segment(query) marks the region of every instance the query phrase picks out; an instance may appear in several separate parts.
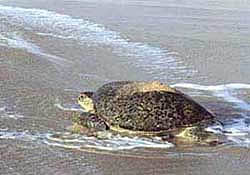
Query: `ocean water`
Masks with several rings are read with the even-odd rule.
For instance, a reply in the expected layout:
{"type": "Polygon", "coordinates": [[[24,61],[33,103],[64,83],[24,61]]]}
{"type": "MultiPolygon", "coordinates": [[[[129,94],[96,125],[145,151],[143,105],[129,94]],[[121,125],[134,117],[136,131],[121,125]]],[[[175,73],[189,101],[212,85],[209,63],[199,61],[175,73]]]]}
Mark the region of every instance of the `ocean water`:
{"type": "MultiPolygon", "coordinates": [[[[248,2],[242,1],[236,4],[233,0],[225,4],[220,1],[191,2],[159,1],[98,1],[49,1],[43,0],[34,2],[22,1],[0,1],[0,141],[4,143],[2,147],[16,143],[15,148],[24,147],[30,150],[30,146],[56,152],[56,158],[78,150],[83,157],[90,153],[111,156],[111,160],[115,161],[112,156],[122,156],[142,159],[147,158],[163,159],[174,158],[171,160],[184,161],[186,155],[196,162],[196,157],[212,157],[228,149],[246,150],[250,149],[250,118],[249,47],[250,41],[247,37],[250,29],[248,2]],[[93,91],[103,84],[115,80],[158,80],[186,93],[214,113],[224,126],[214,125],[205,129],[226,138],[226,143],[216,147],[205,147],[197,145],[181,148],[158,137],[151,138],[127,137],[107,133],[106,138],[98,138],[70,133],[67,128],[71,125],[71,117],[73,112],[82,110],[75,102],[80,91],[89,90],[93,91]]],[[[23,170],[17,171],[15,167],[9,170],[12,159],[8,163],[2,163],[0,170],[5,173],[26,172],[23,170]]],[[[105,164],[101,171],[94,172],[107,174],[117,168],[105,164]]],[[[73,164],[68,174],[75,174],[79,173],[73,164]]],[[[89,166],[82,166],[83,170],[89,171],[89,166]]],[[[159,174],[167,173],[163,167],[159,174]]],[[[92,157],[83,161],[92,162],[92,157]]],[[[97,164],[102,164],[102,160],[97,160],[97,164]]],[[[51,172],[52,170],[45,170],[45,174],[51,172]]],[[[198,174],[197,169],[191,172],[198,174]]],[[[35,150],[28,154],[36,154],[35,150]]],[[[134,168],[132,174],[138,171],[134,168]]],[[[24,169],[29,167],[26,163],[24,169]]],[[[150,173],[145,167],[145,172],[150,173]]]]}

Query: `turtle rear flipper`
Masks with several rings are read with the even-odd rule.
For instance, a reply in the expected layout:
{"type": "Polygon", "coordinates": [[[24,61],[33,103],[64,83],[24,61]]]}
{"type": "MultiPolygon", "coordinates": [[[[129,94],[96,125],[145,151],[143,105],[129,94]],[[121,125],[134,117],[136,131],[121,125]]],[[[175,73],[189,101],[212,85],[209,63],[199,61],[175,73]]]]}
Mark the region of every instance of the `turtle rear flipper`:
{"type": "Polygon", "coordinates": [[[220,135],[215,135],[217,134],[207,131],[205,131],[204,128],[203,128],[199,126],[191,126],[193,127],[188,127],[183,130],[183,131],[176,135],[176,141],[177,143],[181,141],[182,143],[187,144],[198,144],[211,146],[215,146],[223,143],[223,141],[220,141],[221,139],[220,135]]]}

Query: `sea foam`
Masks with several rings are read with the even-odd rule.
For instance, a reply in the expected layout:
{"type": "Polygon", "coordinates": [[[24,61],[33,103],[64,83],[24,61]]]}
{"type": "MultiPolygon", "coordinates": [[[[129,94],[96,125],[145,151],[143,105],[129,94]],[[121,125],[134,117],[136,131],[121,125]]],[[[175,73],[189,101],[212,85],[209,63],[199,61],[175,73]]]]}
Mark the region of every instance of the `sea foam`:
{"type": "Polygon", "coordinates": [[[8,110],[8,108],[6,107],[0,107],[0,118],[6,118],[13,119],[18,120],[16,119],[24,118],[24,116],[16,113],[16,112],[8,110]]]}
{"type": "Polygon", "coordinates": [[[172,85],[172,87],[188,88],[191,89],[203,91],[211,91],[214,96],[220,98],[224,99],[227,102],[233,103],[235,106],[235,107],[239,108],[243,110],[250,110],[250,104],[249,104],[243,100],[239,99],[239,98],[234,96],[232,92],[235,92],[236,90],[245,89],[250,89],[250,84],[237,83],[233,83],[220,85],[211,85],[207,86],[195,84],[187,83],[180,83],[172,85]]]}
{"type": "Polygon", "coordinates": [[[152,45],[134,41],[128,38],[122,36],[119,32],[110,30],[102,24],[98,24],[88,20],[72,17],[68,15],[61,14],[51,11],[39,9],[28,9],[16,7],[4,6],[0,5],[0,14],[3,18],[7,18],[7,22],[11,25],[18,26],[30,31],[35,31],[41,35],[47,35],[63,39],[70,39],[75,41],[79,44],[86,46],[92,46],[96,47],[103,46],[108,46],[113,53],[122,57],[127,57],[130,63],[140,68],[145,70],[149,73],[156,75],[160,79],[173,76],[176,77],[191,76],[197,72],[195,69],[187,67],[178,57],[178,53],[169,51],[165,49],[152,45]]]}
{"type": "Polygon", "coordinates": [[[166,148],[173,147],[173,144],[165,141],[161,141],[156,139],[140,138],[136,137],[132,138],[126,137],[122,137],[118,135],[103,139],[99,139],[95,137],[90,137],[82,135],[74,134],[65,132],[63,133],[32,133],[28,131],[19,131],[21,132],[14,131],[10,131],[7,129],[0,129],[0,139],[12,139],[26,141],[34,141],[41,144],[45,144],[51,146],[64,147],[62,148],[80,149],[78,150],[89,148],[110,151],[128,150],[136,148],[166,148]]]}
{"type": "Polygon", "coordinates": [[[71,63],[71,62],[63,58],[53,55],[46,53],[38,46],[34,43],[28,41],[23,38],[22,38],[21,34],[13,33],[15,32],[9,33],[4,32],[6,33],[0,33],[0,46],[3,46],[13,48],[22,49],[30,53],[47,58],[47,60],[56,64],[62,65],[66,65],[62,63],[71,63]]]}
{"type": "Polygon", "coordinates": [[[238,112],[240,117],[235,118],[224,121],[224,126],[222,127],[217,125],[206,128],[206,130],[213,132],[217,134],[223,134],[227,136],[228,140],[230,140],[239,146],[249,147],[250,145],[250,126],[248,122],[245,122],[250,119],[249,113],[250,109],[250,105],[249,102],[247,102],[241,99],[236,95],[238,90],[250,89],[250,84],[234,83],[219,85],[211,85],[207,86],[195,84],[187,83],[181,83],[179,84],[175,84],[171,86],[173,87],[188,88],[190,89],[202,91],[210,91],[214,97],[221,99],[223,99],[225,102],[233,104],[233,108],[240,110],[240,112],[238,112]]]}

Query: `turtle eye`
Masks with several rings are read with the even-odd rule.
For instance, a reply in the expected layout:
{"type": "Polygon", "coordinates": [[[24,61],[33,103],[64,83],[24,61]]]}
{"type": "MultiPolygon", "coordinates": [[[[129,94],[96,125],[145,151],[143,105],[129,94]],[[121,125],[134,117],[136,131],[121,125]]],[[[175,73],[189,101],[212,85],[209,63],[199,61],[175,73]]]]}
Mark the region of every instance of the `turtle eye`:
{"type": "Polygon", "coordinates": [[[78,99],[80,102],[82,98],[82,96],[79,96],[78,99]]]}

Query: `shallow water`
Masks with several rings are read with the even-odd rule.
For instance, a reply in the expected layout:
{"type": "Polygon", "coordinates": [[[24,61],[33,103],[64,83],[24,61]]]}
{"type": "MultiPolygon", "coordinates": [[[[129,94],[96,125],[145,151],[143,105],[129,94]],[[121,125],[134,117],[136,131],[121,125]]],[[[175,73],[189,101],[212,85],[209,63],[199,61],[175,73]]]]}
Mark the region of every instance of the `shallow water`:
{"type": "Polygon", "coordinates": [[[0,156],[0,174],[80,174],[167,174],[200,174],[200,170],[205,174],[224,174],[248,174],[250,159],[249,149],[250,145],[250,69],[249,32],[250,25],[248,8],[250,4],[246,1],[237,2],[233,0],[227,2],[221,1],[162,1],[136,1],[132,0],[122,1],[91,1],[85,0],[55,1],[40,0],[31,2],[26,0],[16,1],[0,1],[0,156]],[[134,138],[111,135],[107,138],[98,139],[69,133],[67,129],[71,124],[70,118],[73,112],[81,110],[76,103],[76,98],[80,91],[95,90],[104,83],[115,80],[159,80],[185,92],[216,114],[217,118],[224,124],[222,128],[218,126],[209,126],[208,130],[226,138],[226,142],[222,145],[213,147],[197,145],[180,147],[157,138],[134,138]]]}

